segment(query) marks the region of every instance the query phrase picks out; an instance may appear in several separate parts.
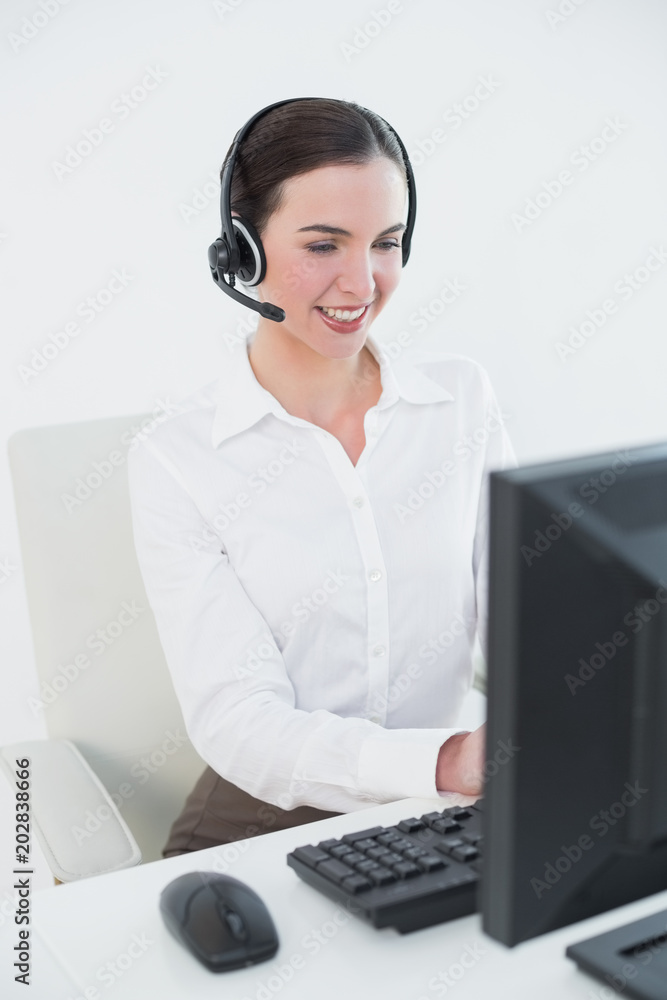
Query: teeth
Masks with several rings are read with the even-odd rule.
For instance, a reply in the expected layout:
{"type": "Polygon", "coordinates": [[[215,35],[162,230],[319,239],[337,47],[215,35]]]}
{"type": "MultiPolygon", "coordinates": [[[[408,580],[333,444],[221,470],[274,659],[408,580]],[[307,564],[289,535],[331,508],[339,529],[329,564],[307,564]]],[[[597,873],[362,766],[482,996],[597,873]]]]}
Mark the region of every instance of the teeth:
{"type": "Polygon", "coordinates": [[[363,313],[366,308],[365,306],[353,311],[337,309],[333,309],[329,307],[319,307],[324,313],[330,317],[343,322],[353,321],[359,318],[363,313]]]}

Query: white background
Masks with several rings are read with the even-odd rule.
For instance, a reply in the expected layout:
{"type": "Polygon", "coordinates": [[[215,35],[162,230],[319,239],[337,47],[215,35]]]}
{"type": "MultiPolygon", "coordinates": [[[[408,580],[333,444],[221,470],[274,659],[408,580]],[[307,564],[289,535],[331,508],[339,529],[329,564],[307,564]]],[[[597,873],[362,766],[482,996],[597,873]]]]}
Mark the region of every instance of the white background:
{"type": "MultiPolygon", "coordinates": [[[[205,253],[220,229],[215,179],[235,131],[260,107],[288,96],[329,96],[354,100],[377,111],[397,129],[413,158],[420,202],[411,258],[391,307],[379,319],[374,332],[386,343],[411,330],[415,344],[471,355],[488,368],[521,463],[667,439],[666,346],[667,265],[637,273],[638,289],[624,296],[615,285],[642,267],[652,248],[667,248],[667,134],[665,127],[667,6],[660,0],[393,0],[389,19],[385,2],[281,0],[68,0],[43,0],[50,16],[34,0],[4,0],[0,12],[0,91],[3,95],[0,221],[3,353],[0,386],[3,438],[24,427],[144,412],[210,381],[230,356],[224,340],[249,314],[213,287],[205,253]],[[79,302],[105,288],[115,269],[133,276],[125,289],[66,346],[38,373],[24,372],[51,337],[76,318],[79,302]],[[114,129],[64,177],[53,167],[105,117],[114,129]],[[564,359],[555,348],[610,298],[618,308],[564,359]],[[114,109],[150,70],[164,79],[123,117],[114,109]],[[454,303],[443,307],[438,298],[447,280],[466,287],[454,303]],[[426,331],[418,331],[410,319],[422,307],[430,312],[426,331]],[[599,140],[608,119],[617,123],[614,141],[599,140]],[[538,198],[534,220],[522,222],[528,200],[538,198]],[[559,191],[553,181],[566,169],[573,181],[559,191]],[[582,170],[582,145],[594,156],[582,170]]],[[[46,735],[26,700],[37,691],[8,464],[4,456],[0,468],[0,583],[1,743],[46,735]]],[[[10,787],[0,784],[0,922],[7,918],[12,861],[10,787]]],[[[35,886],[51,881],[41,860],[35,886]]]]}

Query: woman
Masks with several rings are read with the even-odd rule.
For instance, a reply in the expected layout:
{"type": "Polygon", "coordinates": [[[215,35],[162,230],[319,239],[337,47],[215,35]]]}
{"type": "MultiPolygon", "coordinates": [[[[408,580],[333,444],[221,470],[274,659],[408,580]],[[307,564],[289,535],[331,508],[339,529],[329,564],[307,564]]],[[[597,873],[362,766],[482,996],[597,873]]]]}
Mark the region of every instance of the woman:
{"type": "Polygon", "coordinates": [[[163,853],[169,856],[408,796],[435,796],[442,790],[481,793],[484,727],[469,734],[456,729],[456,715],[472,681],[471,643],[485,619],[486,474],[514,462],[488,379],[478,365],[464,358],[409,348],[390,364],[369,329],[391,297],[400,278],[408,194],[404,153],[389,125],[368,110],[344,101],[304,99],[273,106],[257,119],[234,152],[231,211],[257,231],[266,257],[266,273],[257,287],[260,297],[285,311],[283,323],[261,316],[256,331],[233,353],[219,379],[190,398],[131,453],[129,467],[136,546],[148,594],[191,740],[209,766],[188,800],[163,853]]]}

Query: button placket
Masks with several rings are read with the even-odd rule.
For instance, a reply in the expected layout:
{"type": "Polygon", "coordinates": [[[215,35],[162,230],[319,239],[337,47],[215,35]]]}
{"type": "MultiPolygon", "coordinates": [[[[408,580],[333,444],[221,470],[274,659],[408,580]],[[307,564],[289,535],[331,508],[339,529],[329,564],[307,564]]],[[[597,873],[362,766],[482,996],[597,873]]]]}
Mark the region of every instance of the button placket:
{"type": "Polygon", "coordinates": [[[389,675],[389,630],[387,573],[374,516],[359,466],[353,466],[339,441],[332,435],[324,434],[317,437],[343,493],[349,498],[351,518],[365,572],[367,601],[367,639],[368,687],[366,717],[379,724],[385,722],[389,675]]]}

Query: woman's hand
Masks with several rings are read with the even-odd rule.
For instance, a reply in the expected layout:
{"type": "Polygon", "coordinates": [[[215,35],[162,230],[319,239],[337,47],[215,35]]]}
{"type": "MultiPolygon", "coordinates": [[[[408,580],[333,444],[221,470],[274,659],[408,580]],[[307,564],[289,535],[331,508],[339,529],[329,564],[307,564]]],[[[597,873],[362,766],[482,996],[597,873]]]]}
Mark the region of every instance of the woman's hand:
{"type": "Polygon", "coordinates": [[[436,768],[436,788],[441,791],[450,791],[470,795],[481,795],[484,778],[483,770],[485,747],[485,724],[472,732],[457,734],[449,738],[440,748],[436,768]]]}

